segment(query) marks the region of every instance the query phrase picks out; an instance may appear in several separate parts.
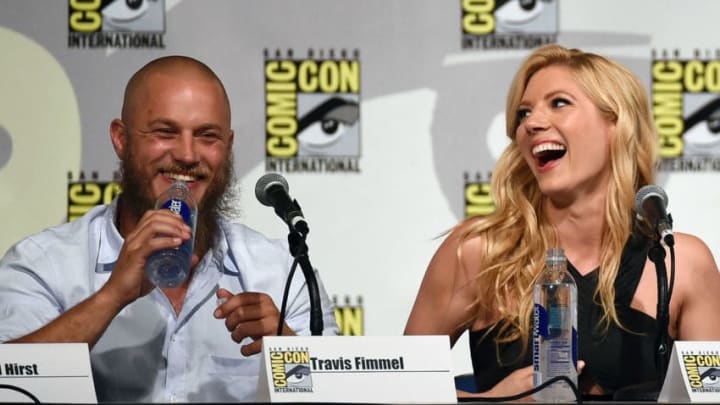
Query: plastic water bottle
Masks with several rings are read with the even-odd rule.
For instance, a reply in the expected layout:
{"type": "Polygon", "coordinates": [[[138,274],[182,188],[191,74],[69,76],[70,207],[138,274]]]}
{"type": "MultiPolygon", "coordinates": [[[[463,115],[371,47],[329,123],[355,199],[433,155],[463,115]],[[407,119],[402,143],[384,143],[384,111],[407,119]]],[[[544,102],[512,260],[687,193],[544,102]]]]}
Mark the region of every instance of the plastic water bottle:
{"type": "Polygon", "coordinates": [[[145,275],[156,287],[167,288],[180,286],[187,279],[190,269],[195,233],[197,210],[196,204],[185,182],[177,180],[157,199],[156,209],[168,209],[181,216],[192,229],[192,238],[183,242],[179,247],[156,251],[148,257],[145,267],[145,275]]]}
{"type": "MultiPolygon", "coordinates": [[[[545,268],[534,285],[533,360],[534,374],[534,383],[536,387],[555,376],[567,376],[577,387],[577,289],[574,279],[567,270],[567,260],[562,249],[552,248],[547,251],[545,268]]],[[[555,402],[576,401],[575,395],[567,382],[560,380],[534,394],[535,400],[545,402],[555,402]]]]}

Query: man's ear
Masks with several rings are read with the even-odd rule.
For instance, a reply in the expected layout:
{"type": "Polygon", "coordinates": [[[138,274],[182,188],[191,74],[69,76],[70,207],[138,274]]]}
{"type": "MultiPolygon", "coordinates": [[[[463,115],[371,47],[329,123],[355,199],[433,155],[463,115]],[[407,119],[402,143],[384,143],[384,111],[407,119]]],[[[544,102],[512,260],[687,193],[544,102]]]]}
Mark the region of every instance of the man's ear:
{"type": "Polygon", "coordinates": [[[127,137],[128,136],[127,131],[125,125],[121,119],[117,118],[111,121],[110,128],[110,135],[112,144],[118,158],[123,159],[126,153],[127,137]]]}

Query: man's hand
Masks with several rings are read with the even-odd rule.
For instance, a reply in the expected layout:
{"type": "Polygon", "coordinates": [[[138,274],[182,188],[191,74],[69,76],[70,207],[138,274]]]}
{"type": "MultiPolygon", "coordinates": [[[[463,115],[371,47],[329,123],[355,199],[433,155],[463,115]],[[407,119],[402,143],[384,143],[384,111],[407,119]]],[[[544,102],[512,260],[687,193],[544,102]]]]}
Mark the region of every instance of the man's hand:
{"type": "MultiPolygon", "coordinates": [[[[191,231],[178,215],[166,210],[153,210],[145,213],[132,232],[126,235],[124,244],[109,279],[99,291],[73,307],[36,331],[14,340],[21,343],[48,342],[86,342],[92,348],[118,313],[123,307],[151,291],[154,287],[144,276],[145,259],[156,250],[177,247],[184,240],[191,238],[191,231]],[[168,237],[155,237],[159,234],[168,237]]],[[[193,264],[198,263],[197,255],[193,259],[193,264]]]]}
{"type": "Polygon", "coordinates": [[[156,251],[168,248],[177,248],[183,241],[192,238],[191,228],[178,215],[168,210],[149,210],[141,218],[132,232],[127,235],[116,264],[107,283],[102,287],[102,291],[111,298],[121,308],[150,292],[155,286],[144,277],[144,268],[147,257],[156,251]]]}
{"type": "MultiPolygon", "coordinates": [[[[231,333],[231,337],[234,341],[239,343],[248,336],[254,341],[241,347],[241,353],[246,356],[261,352],[262,336],[273,336],[277,334],[277,329],[280,316],[279,311],[270,296],[264,293],[252,292],[247,292],[234,295],[227,290],[220,288],[217,293],[219,305],[214,314],[217,319],[225,319],[225,326],[231,333]]],[[[284,322],[282,335],[296,335],[284,322]]]]}

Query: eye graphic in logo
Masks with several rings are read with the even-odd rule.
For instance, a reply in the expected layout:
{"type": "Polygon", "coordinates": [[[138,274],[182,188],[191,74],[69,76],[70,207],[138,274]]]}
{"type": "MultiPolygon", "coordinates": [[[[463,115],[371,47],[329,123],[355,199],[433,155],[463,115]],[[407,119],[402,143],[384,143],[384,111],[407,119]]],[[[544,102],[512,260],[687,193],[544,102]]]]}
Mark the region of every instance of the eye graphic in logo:
{"type": "Polygon", "coordinates": [[[704,156],[711,155],[716,156],[720,155],[720,98],[715,98],[698,109],[685,119],[685,131],[683,135],[684,143],[684,152],[685,156],[704,156]]]}
{"type": "Polygon", "coordinates": [[[148,5],[147,1],[139,0],[140,1],[126,0],[116,0],[104,9],[103,10],[103,19],[105,23],[120,28],[142,17],[148,9],[148,5]]]}
{"type": "Polygon", "coordinates": [[[497,25],[496,32],[505,32],[518,31],[540,17],[543,13],[544,6],[542,0],[510,0],[496,9],[495,14],[497,25]]]}
{"type": "Polygon", "coordinates": [[[297,138],[301,149],[316,153],[321,154],[339,141],[349,128],[355,125],[359,117],[359,105],[355,102],[337,97],[333,97],[323,102],[301,117],[298,121],[298,127],[297,138]]]}
{"type": "Polygon", "coordinates": [[[164,6],[162,1],[138,0],[115,0],[102,10],[103,22],[103,31],[140,31],[144,30],[153,31],[161,31],[165,28],[162,15],[164,6]]]}
{"type": "Polygon", "coordinates": [[[295,366],[286,372],[286,380],[289,385],[294,386],[304,386],[308,385],[309,381],[308,381],[310,374],[310,367],[304,364],[300,364],[295,366]]]}
{"type": "Polygon", "coordinates": [[[720,386],[720,368],[711,367],[701,374],[701,381],[704,387],[711,387],[720,386]]]}

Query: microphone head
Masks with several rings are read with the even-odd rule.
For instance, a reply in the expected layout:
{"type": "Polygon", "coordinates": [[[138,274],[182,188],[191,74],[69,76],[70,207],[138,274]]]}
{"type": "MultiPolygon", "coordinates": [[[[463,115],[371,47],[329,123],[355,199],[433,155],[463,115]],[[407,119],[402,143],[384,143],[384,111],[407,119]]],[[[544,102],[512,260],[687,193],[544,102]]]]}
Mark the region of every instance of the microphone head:
{"type": "Polygon", "coordinates": [[[666,192],[660,187],[656,185],[647,185],[640,188],[636,194],[635,203],[635,207],[637,214],[643,217],[648,217],[648,213],[646,212],[644,203],[648,198],[652,197],[656,197],[660,199],[663,203],[663,208],[666,208],[668,204],[668,198],[666,192]]]}
{"type": "Polygon", "coordinates": [[[277,173],[267,173],[260,177],[256,183],[255,192],[256,197],[261,204],[272,207],[272,204],[269,198],[268,193],[269,188],[273,186],[279,186],[283,188],[287,194],[289,187],[285,178],[281,175],[277,173]]]}

